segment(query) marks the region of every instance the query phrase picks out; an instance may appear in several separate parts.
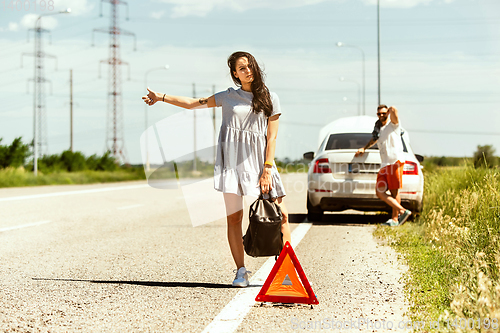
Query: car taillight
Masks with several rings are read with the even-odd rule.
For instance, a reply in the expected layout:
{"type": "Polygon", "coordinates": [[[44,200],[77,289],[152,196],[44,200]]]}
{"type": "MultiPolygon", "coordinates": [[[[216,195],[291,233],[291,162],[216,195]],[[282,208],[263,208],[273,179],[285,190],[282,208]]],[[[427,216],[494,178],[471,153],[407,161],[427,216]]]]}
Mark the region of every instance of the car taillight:
{"type": "Polygon", "coordinates": [[[403,174],[406,175],[418,175],[418,166],[415,162],[407,161],[406,161],[403,168],[403,174]]]}
{"type": "Polygon", "coordinates": [[[313,171],[313,173],[330,173],[332,172],[329,166],[329,162],[328,159],[318,159],[315,163],[313,171]]]}

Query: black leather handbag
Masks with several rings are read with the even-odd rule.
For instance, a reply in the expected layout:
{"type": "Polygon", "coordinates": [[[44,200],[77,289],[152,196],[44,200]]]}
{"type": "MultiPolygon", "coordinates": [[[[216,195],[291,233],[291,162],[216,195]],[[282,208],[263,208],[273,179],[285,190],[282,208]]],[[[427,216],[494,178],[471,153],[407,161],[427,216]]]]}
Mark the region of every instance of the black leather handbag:
{"type": "Polygon", "coordinates": [[[281,225],[283,217],[281,209],[278,204],[268,199],[264,199],[262,195],[250,205],[249,216],[249,225],[245,235],[243,237],[243,242],[245,251],[249,256],[258,257],[272,256],[279,255],[283,247],[283,236],[281,230],[281,225]]]}

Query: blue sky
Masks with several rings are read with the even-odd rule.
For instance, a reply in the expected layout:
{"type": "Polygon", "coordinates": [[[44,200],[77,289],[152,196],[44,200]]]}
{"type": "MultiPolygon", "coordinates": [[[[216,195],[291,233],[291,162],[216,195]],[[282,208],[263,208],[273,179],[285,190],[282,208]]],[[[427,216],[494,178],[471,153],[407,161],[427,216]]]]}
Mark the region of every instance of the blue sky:
{"type": "MultiPolygon", "coordinates": [[[[154,90],[175,95],[192,96],[192,84],[196,83],[196,96],[211,96],[213,84],[217,92],[233,85],[228,73],[226,59],[234,50],[250,51],[265,68],[269,88],[280,96],[282,109],[276,154],[278,158],[299,159],[304,152],[316,150],[320,127],[338,118],[357,115],[362,74],[361,52],[357,49],[335,46],[338,41],[363,49],[366,59],[366,113],[375,116],[377,101],[377,59],[376,0],[312,0],[242,1],[220,0],[158,0],[129,2],[129,20],[125,20],[127,8],[120,5],[120,27],[136,36],[138,50],[134,52],[134,37],[121,36],[121,59],[130,65],[122,67],[123,113],[125,146],[129,163],[141,163],[140,137],[145,128],[144,108],[141,96],[147,92],[144,86],[145,71],[168,64],[171,69],[150,72],[147,84],[154,90]]],[[[500,154],[500,20],[500,2],[493,0],[381,0],[381,103],[398,106],[402,124],[410,134],[414,152],[428,156],[471,156],[478,145],[492,144],[500,154]]],[[[54,11],[70,7],[73,13],[42,18],[43,27],[51,31],[51,45],[47,34],[44,38],[44,51],[57,57],[57,63],[52,59],[45,59],[45,77],[52,82],[52,96],[48,84],[46,98],[49,154],[58,153],[69,148],[69,70],[73,68],[74,102],[74,148],[88,154],[102,154],[106,148],[108,67],[101,65],[102,78],[98,77],[99,62],[108,58],[109,35],[95,33],[95,46],[91,47],[92,29],[109,27],[110,4],[102,3],[103,17],[99,16],[100,1],[54,0],[54,11]]],[[[4,144],[21,135],[26,143],[33,137],[33,107],[32,96],[33,58],[21,54],[33,52],[33,34],[28,41],[28,30],[42,10],[30,8],[8,9],[9,0],[0,9],[0,135],[4,144]]],[[[169,117],[187,111],[163,104],[148,109],[149,125],[169,117]]],[[[179,141],[192,147],[192,127],[179,132],[179,141]]],[[[202,128],[205,120],[200,116],[198,128],[202,128]]],[[[219,109],[217,122],[220,126],[219,109]]],[[[200,134],[198,140],[206,139],[200,134]]]]}

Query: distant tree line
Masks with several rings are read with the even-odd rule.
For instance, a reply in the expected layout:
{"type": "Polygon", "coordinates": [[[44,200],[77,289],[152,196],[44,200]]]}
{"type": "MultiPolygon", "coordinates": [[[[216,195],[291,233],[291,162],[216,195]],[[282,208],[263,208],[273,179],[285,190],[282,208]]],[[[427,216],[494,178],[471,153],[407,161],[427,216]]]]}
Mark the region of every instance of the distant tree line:
{"type": "MultiPolygon", "coordinates": [[[[76,171],[92,170],[113,171],[119,168],[114,158],[109,151],[101,156],[95,154],[87,157],[80,152],[74,152],[67,150],[60,154],[44,155],[38,158],[38,169],[45,173],[65,171],[71,172],[76,171]]],[[[14,167],[17,168],[22,166],[29,171],[33,171],[33,144],[24,144],[21,137],[17,137],[10,145],[2,145],[2,138],[0,138],[0,168],[14,167]]]]}
{"type": "MultiPolygon", "coordinates": [[[[38,169],[43,172],[47,173],[65,171],[71,172],[76,171],[92,170],[113,171],[117,170],[119,167],[115,159],[109,151],[101,156],[95,154],[87,157],[80,152],[74,152],[67,150],[60,154],[46,155],[39,157],[38,162],[38,169]]],[[[444,156],[440,157],[426,157],[424,161],[424,167],[445,166],[459,166],[468,163],[473,163],[474,167],[478,168],[483,167],[492,168],[500,166],[500,158],[495,155],[495,148],[491,145],[479,145],[472,158],[458,157],[448,157],[444,156]]],[[[29,144],[23,143],[21,136],[14,139],[10,145],[2,145],[2,138],[0,138],[0,169],[11,167],[17,168],[23,166],[26,170],[33,171],[33,143],[29,144]]],[[[282,160],[276,159],[277,166],[284,171],[289,172],[307,172],[309,162],[302,159],[293,161],[286,158],[282,160]]],[[[202,163],[201,160],[198,164],[198,169],[212,169],[213,165],[209,163],[202,163]]],[[[179,170],[187,171],[189,168],[189,163],[181,163],[179,170]]]]}
{"type": "Polygon", "coordinates": [[[495,148],[491,145],[483,145],[485,146],[478,145],[477,149],[472,158],[462,157],[445,157],[447,156],[435,157],[437,156],[426,157],[423,163],[425,167],[442,166],[459,166],[464,165],[468,163],[472,163],[476,169],[482,167],[491,168],[500,167],[500,158],[495,155],[495,148]]]}
{"type": "Polygon", "coordinates": [[[423,164],[425,167],[432,166],[459,166],[464,165],[469,162],[472,158],[462,157],[454,157],[440,156],[442,157],[436,156],[427,156],[424,160],[423,164]]]}

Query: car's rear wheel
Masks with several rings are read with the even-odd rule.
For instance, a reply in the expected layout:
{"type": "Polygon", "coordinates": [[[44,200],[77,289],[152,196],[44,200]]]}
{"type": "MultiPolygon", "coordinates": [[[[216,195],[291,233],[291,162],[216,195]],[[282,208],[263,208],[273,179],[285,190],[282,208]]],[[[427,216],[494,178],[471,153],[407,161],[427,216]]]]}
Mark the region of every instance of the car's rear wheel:
{"type": "Polygon", "coordinates": [[[314,212],[308,211],[307,217],[308,219],[308,221],[312,222],[321,221],[323,216],[323,212],[314,212]]]}
{"type": "Polygon", "coordinates": [[[320,207],[315,207],[310,203],[309,196],[307,198],[307,217],[308,221],[312,222],[315,221],[321,221],[324,214],[324,211],[319,208],[320,207]]]}
{"type": "Polygon", "coordinates": [[[415,221],[420,215],[420,211],[412,210],[412,213],[408,219],[408,221],[415,221]]]}

